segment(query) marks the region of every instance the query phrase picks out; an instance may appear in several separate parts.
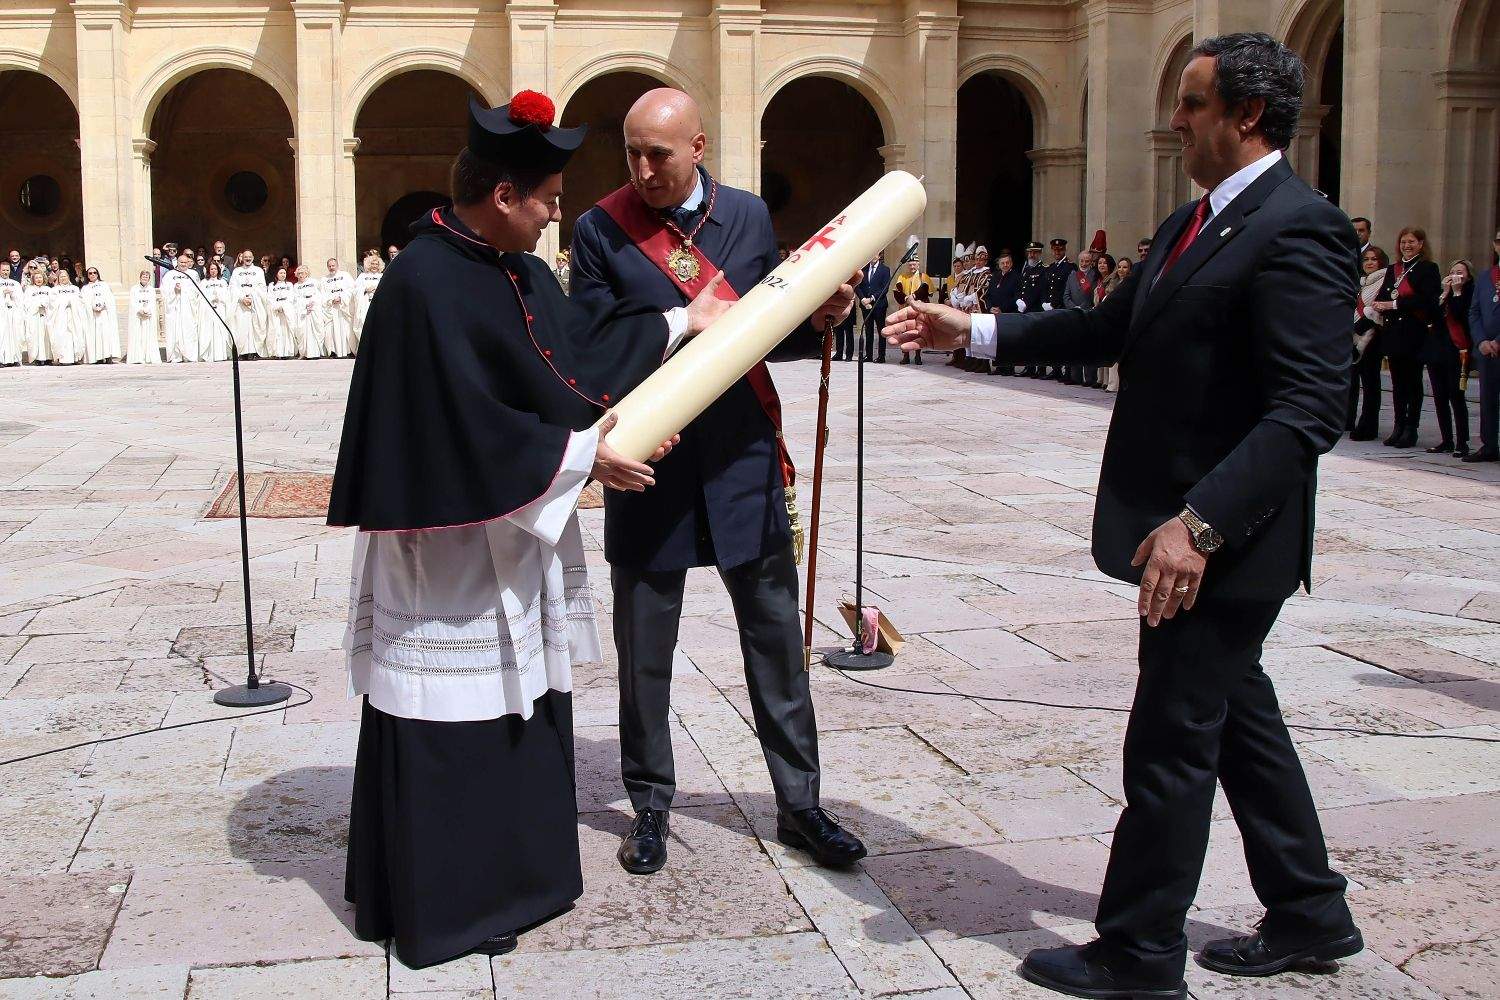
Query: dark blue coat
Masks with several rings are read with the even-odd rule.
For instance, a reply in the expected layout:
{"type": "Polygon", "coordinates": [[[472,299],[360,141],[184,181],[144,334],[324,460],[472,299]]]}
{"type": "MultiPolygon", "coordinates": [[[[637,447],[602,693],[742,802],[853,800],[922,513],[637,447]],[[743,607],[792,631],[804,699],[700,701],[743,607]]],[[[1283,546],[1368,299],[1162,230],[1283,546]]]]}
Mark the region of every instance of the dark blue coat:
{"type": "MultiPolygon", "coordinates": [[[[642,571],[664,571],[711,565],[730,568],[774,552],[791,541],[775,430],[748,381],[741,378],[681,433],[681,443],[656,466],[656,485],[642,493],[606,490],[605,556],[609,562],[642,571]]],[[[624,309],[649,307],[663,311],[687,304],[687,298],[659,268],[645,257],[601,208],[594,206],[576,222],[572,236],[570,295],[592,309],[612,301],[624,309]]],[[[694,240],[708,258],[724,271],[728,282],[742,296],[780,264],[768,208],[757,195],[720,184],[711,213],[694,240]]],[[[773,361],[816,356],[822,343],[810,323],[804,323],[767,359],[773,361]]],[[[712,183],[704,170],[705,201],[712,183]]]]}
{"type": "Polygon", "coordinates": [[[875,300],[870,311],[874,316],[874,321],[877,327],[883,325],[886,318],[889,299],[888,294],[892,279],[891,271],[883,261],[877,261],[872,268],[868,263],[861,271],[862,279],[855,290],[858,299],[871,298],[875,300]]]}

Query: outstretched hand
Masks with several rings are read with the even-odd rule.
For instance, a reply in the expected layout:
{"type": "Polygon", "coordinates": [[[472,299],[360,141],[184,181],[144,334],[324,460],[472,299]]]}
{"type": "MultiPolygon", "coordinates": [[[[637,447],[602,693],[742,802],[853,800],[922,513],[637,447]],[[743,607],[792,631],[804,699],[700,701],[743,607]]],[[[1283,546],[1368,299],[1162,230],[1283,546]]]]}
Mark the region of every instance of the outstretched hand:
{"type": "MultiPolygon", "coordinates": [[[[632,461],[614,450],[607,444],[607,434],[618,424],[618,415],[608,412],[600,425],[595,461],[591,470],[591,477],[607,487],[623,491],[643,492],[646,488],[655,484],[653,471],[649,465],[632,461]]],[[[669,453],[680,440],[680,435],[675,435],[670,441],[663,443],[651,457],[650,461],[657,461],[669,453]]]]}
{"type": "Polygon", "coordinates": [[[908,305],[891,316],[882,330],[882,334],[890,344],[904,351],[911,352],[923,349],[954,350],[967,348],[972,324],[970,314],[945,305],[912,300],[908,305]]]}
{"type": "Polygon", "coordinates": [[[722,271],[714,276],[697,296],[687,305],[687,314],[689,325],[687,336],[692,337],[704,331],[733,306],[734,301],[719,298],[719,291],[724,283],[724,275],[722,271]]]}

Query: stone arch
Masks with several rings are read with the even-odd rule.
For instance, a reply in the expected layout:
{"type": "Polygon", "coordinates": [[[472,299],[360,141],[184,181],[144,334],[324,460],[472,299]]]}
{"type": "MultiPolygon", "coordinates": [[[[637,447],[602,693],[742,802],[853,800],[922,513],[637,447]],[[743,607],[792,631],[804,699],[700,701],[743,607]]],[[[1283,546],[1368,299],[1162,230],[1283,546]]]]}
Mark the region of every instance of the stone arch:
{"type": "Polygon", "coordinates": [[[501,102],[502,88],[496,79],[479,65],[459,52],[435,47],[414,47],[391,54],[366,68],[348,91],[344,103],[346,111],[345,135],[353,135],[355,124],[366,102],[383,85],[401,74],[417,70],[430,70],[448,73],[462,80],[493,108],[501,102]]]}
{"type": "Polygon", "coordinates": [[[1277,33],[1286,45],[1301,56],[1307,68],[1302,119],[1288,151],[1291,164],[1304,179],[1323,191],[1337,204],[1341,199],[1343,91],[1343,58],[1344,0],[1303,0],[1288,8],[1277,33]]]}
{"type": "Polygon", "coordinates": [[[1045,148],[1051,143],[1054,120],[1045,94],[1048,88],[1043,75],[1027,60],[1011,54],[990,52],[969,59],[959,67],[958,80],[960,87],[971,78],[981,73],[992,72],[1004,78],[1021,92],[1029,104],[1033,123],[1033,145],[1037,148],[1045,148]]]}
{"type": "Polygon", "coordinates": [[[886,144],[898,143],[900,134],[892,111],[898,104],[895,91],[875,72],[856,60],[839,56],[814,56],[791,62],[771,73],[761,89],[756,112],[756,122],[761,121],[775,96],[788,85],[799,79],[810,76],[828,77],[848,85],[861,94],[876,114],[886,144]]]}
{"type": "Polygon", "coordinates": [[[1164,45],[1155,63],[1154,77],[1157,81],[1150,141],[1153,200],[1153,219],[1164,219],[1179,205],[1189,199],[1191,187],[1183,169],[1181,141],[1170,129],[1170,121],[1175,110],[1180,77],[1188,62],[1193,45],[1190,25],[1187,31],[1168,37],[1176,40],[1164,45]]]}
{"type": "Polygon", "coordinates": [[[705,102],[707,91],[702,82],[661,55],[644,50],[614,51],[591,60],[571,73],[557,90],[555,98],[559,110],[565,109],[580,90],[595,79],[611,73],[620,72],[637,73],[655,78],[663,85],[681,90],[693,97],[704,109],[709,107],[705,102]]]}
{"type": "Polygon", "coordinates": [[[1167,129],[1176,104],[1177,89],[1182,71],[1186,67],[1194,42],[1190,24],[1185,29],[1168,35],[1168,39],[1176,39],[1162,46],[1154,63],[1153,79],[1158,80],[1154,105],[1155,125],[1156,129],[1167,129]]]}
{"type": "Polygon", "coordinates": [[[77,109],[78,103],[77,76],[39,54],[16,48],[0,47],[0,71],[11,69],[35,72],[46,76],[59,86],[77,109]]]}
{"type": "Polygon", "coordinates": [[[25,67],[0,63],[0,255],[17,248],[27,255],[42,253],[84,260],[84,239],[79,115],[75,100],[59,82],[49,77],[40,59],[25,67]]]}
{"type": "Polygon", "coordinates": [[[160,102],[175,86],[194,74],[211,69],[236,69],[256,77],[273,88],[281,98],[292,120],[294,137],[297,118],[296,88],[291,76],[279,67],[247,50],[223,46],[199,46],[173,55],[148,74],[136,93],[134,103],[137,109],[136,134],[143,137],[148,135],[160,102]]]}
{"type": "Polygon", "coordinates": [[[1010,75],[988,69],[970,75],[959,87],[956,98],[955,238],[961,242],[984,244],[996,260],[1002,249],[1011,249],[1015,260],[1020,260],[1025,243],[1035,237],[1035,172],[1030,153],[1035,147],[1036,125],[1032,102],[1010,75]]]}
{"type": "Polygon", "coordinates": [[[1310,105],[1320,102],[1322,68],[1329,55],[1330,45],[1343,24],[1344,12],[1344,0],[1304,0],[1288,7],[1276,34],[1286,45],[1301,56],[1309,71],[1304,96],[1306,103],[1310,105]]]}
{"type": "Polygon", "coordinates": [[[1500,3],[1495,0],[1462,0],[1453,19],[1448,48],[1450,69],[1486,67],[1494,67],[1500,60],[1500,3]]]}

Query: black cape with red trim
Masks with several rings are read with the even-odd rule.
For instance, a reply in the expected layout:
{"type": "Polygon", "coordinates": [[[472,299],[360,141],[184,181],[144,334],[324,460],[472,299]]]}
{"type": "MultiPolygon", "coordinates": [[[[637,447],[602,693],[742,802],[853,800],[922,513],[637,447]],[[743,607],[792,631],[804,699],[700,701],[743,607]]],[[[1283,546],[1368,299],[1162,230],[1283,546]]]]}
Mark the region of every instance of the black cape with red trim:
{"type": "Polygon", "coordinates": [[[667,323],[658,311],[589,310],[567,298],[548,266],[532,254],[500,253],[482,243],[445,208],[413,225],[414,238],[386,270],[369,308],[354,369],[329,508],[328,524],[372,530],[411,530],[483,522],[513,513],[544,495],[558,473],[570,432],[589,428],[604,411],[659,366],[667,343],[667,323]]]}

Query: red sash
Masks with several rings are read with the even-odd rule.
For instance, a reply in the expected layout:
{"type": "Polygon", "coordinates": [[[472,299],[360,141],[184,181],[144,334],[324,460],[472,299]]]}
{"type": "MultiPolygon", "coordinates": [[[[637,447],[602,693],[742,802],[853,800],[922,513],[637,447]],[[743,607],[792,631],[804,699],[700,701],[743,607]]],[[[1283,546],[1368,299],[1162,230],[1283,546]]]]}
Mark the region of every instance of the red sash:
{"type": "Polygon", "coordinates": [[[1414,295],[1414,290],[1410,282],[1408,270],[1399,260],[1394,266],[1396,285],[1395,289],[1397,297],[1414,295]]]}
{"type": "Polygon", "coordinates": [[[1093,289],[1092,283],[1087,277],[1083,270],[1079,269],[1076,273],[1080,286],[1085,295],[1092,295],[1093,289]]]}
{"type": "MultiPolygon", "coordinates": [[[[597,204],[620,228],[646,258],[673,282],[689,301],[696,297],[719,272],[719,268],[707,258],[696,242],[691,249],[700,266],[698,276],[690,282],[683,282],[667,265],[667,256],[679,247],[678,237],[667,229],[659,215],[643,202],[632,186],[626,184],[603,199],[597,204]]],[[[761,360],[745,376],[775,429],[784,487],[791,487],[795,481],[795,470],[783,438],[781,406],[777,392],[765,362],[761,360]]],[[[726,301],[738,301],[739,295],[726,279],[719,287],[718,297],[726,301]]]]}

